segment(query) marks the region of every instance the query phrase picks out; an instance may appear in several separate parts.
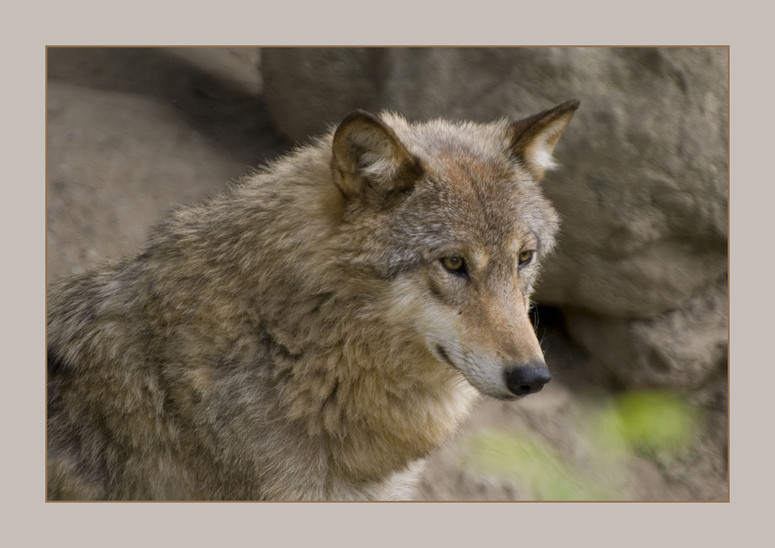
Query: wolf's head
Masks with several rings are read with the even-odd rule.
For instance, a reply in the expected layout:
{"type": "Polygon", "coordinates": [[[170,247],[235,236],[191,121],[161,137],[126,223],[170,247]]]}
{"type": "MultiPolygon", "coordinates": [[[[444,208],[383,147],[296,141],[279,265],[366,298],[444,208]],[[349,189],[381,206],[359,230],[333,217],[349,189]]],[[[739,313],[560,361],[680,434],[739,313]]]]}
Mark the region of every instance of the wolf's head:
{"type": "Polygon", "coordinates": [[[374,298],[376,308],[384,312],[385,320],[422,346],[438,362],[455,368],[480,392],[506,400],[538,392],[551,378],[528,314],[531,294],[540,262],[553,247],[559,216],[540,192],[539,183],[547,169],[553,167],[552,150],[580,103],[575,100],[516,122],[501,121],[489,124],[453,123],[437,120],[413,125],[393,114],[372,115],[358,110],[345,117],[333,136],[333,178],[343,197],[340,259],[362,276],[379,281],[381,289],[374,298]]]}

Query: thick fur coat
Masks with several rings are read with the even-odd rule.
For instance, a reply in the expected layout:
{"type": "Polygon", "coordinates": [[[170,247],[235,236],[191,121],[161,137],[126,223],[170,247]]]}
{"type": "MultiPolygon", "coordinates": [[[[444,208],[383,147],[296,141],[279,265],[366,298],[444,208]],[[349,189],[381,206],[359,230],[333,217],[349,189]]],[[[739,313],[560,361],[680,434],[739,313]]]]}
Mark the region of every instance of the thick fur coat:
{"type": "Polygon", "coordinates": [[[539,262],[552,248],[559,218],[540,191],[539,182],[551,162],[551,151],[579,103],[574,101],[517,122],[484,124],[432,121],[413,125],[396,115],[353,112],[332,133],[249,176],[226,193],[202,205],[180,210],[154,232],[140,256],[55,283],[48,292],[48,499],[169,500],[362,500],[408,498],[423,458],[456,430],[478,392],[510,400],[539,390],[550,378],[527,314],[539,262]]]}

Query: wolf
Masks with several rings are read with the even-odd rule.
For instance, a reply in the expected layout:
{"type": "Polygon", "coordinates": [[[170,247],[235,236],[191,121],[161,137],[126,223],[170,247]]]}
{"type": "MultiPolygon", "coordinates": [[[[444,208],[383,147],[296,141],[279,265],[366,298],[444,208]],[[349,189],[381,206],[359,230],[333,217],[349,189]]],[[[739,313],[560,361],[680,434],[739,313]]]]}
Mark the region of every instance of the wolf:
{"type": "Polygon", "coordinates": [[[454,433],[479,394],[510,401],[538,392],[551,378],[528,314],[540,263],[554,247],[559,216],[541,192],[540,181],[553,164],[552,151],[580,103],[576,99],[520,120],[483,123],[436,120],[411,123],[396,113],[352,112],[327,134],[239,180],[228,191],[200,205],[178,210],[152,233],[140,255],[53,283],[47,295],[47,499],[52,500],[382,500],[409,498],[426,456],[454,433]]]}

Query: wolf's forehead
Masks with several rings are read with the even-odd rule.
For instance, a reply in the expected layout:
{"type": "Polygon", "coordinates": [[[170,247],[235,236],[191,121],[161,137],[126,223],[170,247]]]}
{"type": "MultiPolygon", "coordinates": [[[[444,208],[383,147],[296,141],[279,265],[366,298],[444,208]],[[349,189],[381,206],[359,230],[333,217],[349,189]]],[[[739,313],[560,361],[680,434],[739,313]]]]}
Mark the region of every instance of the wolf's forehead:
{"type": "Polygon", "coordinates": [[[508,171],[504,169],[499,157],[485,154],[481,151],[461,148],[441,150],[433,159],[436,168],[449,184],[458,185],[474,189],[478,188],[482,191],[486,191],[491,184],[501,182],[504,178],[508,178],[508,171]]]}
{"type": "Polygon", "coordinates": [[[526,197],[525,183],[518,165],[504,156],[490,155],[467,149],[448,149],[439,151],[427,167],[427,171],[441,194],[452,204],[478,214],[482,221],[489,220],[503,226],[510,225],[509,220],[519,214],[520,204],[526,197]]]}
{"type": "Polygon", "coordinates": [[[459,244],[470,250],[483,249],[492,254],[496,249],[508,254],[523,247],[534,238],[536,214],[527,215],[527,208],[523,200],[512,191],[513,184],[505,181],[496,181],[490,186],[476,175],[476,169],[463,168],[466,173],[460,175],[445,173],[436,177],[407,203],[407,210],[412,217],[411,223],[426,227],[433,227],[434,238],[459,244]]]}
{"type": "Polygon", "coordinates": [[[410,148],[414,148],[417,153],[427,161],[433,162],[439,160],[447,163],[451,161],[469,161],[476,160],[481,163],[499,163],[504,160],[508,149],[508,143],[505,132],[496,124],[481,125],[472,123],[454,124],[440,122],[435,124],[431,123],[418,127],[410,136],[410,148]]]}

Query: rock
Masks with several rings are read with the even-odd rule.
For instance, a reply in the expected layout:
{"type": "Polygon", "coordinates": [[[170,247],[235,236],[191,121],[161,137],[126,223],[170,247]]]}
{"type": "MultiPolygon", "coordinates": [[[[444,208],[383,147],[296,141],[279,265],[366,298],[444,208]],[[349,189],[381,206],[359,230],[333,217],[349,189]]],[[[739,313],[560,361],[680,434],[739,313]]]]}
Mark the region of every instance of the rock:
{"type": "Polygon", "coordinates": [[[115,260],[138,252],[148,236],[149,228],[163,220],[174,206],[198,202],[220,190],[265,158],[272,157],[286,146],[273,135],[273,128],[263,128],[261,120],[269,117],[254,97],[245,98],[246,90],[217,98],[202,94],[197,85],[204,82],[225,82],[223,91],[236,87],[228,83],[239,79],[255,56],[254,50],[233,54],[228,50],[193,49],[189,51],[142,48],[49,48],[47,56],[47,277],[49,282],[71,273],[80,272],[108,259],[115,260]],[[222,72],[206,72],[203,66],[220,64],[222,72]]]}
{"type": "Polygon", "coordinates": [[[383,80],[380,69],[385,50],[362,48],[264,48],[261,57],[261,69],[264,76],[264,95],[267,106],[278,127],[284,134],[297,141],[303,141],[326,131],[329,125],[336,124],[353,109],[375,110],[379,109],[379,86],[383,80]]]}
{"type": "Polygon", "coordinates": [[[125,254],[137,253],[147,237],[148,227],[160,222],[173,203],[188,203],[201,200],[229,178],[241,174],[242,165],[223,156],[215,147],[177,121],[174,110],[153,99],[78,87],[57,81],[49,84],[48,103],[48,184],[51,190],[47,206],[49,280],[56,279],[65,273],[82,271],[110,257],[116,259],[125,254]],[[88,127],[90,131],[70,131],[77,124],[88,127]],[[167,181],[187,181],[186,185],[170,185],[167,181]],[[87,202],[81,198],[84,193],[90,197],[87,202]],[[152,141],[143,137],[153,135],[152,141]]]}
{"type": "Polygon", "coordinates": [[[259,96],[263,90],[263,83],[260,68],[260,48],[230,47],[209,48],[205,47],[179,47],[163,49],[165,53],[180,59],[198,70],[200,74],[198,85],[202,91],[216,97],[250,96],[255,97],[259,96]]]}
{"type": "MultiPolygon", "coordinates": [[[[558,252],[547,261],[535,300],[570,312],[569,335],[594,354],[618,354],[630,360],[613,366],[620,378],[632,369],[632,383],[640,384],[641,360],[659,362],[659,358],[632,358],[632,351],[671,355],[667,369],[687,364],[689,354],[704,362],[691,365],[704,371],[716,368],[717,349],[726,348],[726,308],[703,308],[703,318],[690,319],[702,294],[720,291],[717,282],[727,271],[728,212],[727,147],[728,105],[728,48],[282,48],[262,50],[266,103],[281,130],[299,141],[335,123],[351,109],[395,109],[412,120],[439,116],[484,121],[504,116],[516,119],[576,97],[582,105],[555,151],[561,168],[549,174],[543,188],[564,219],[558,252]],[[682,325],[704,334],[701,341],[690,341],[690,334],[661,337],[656,332],[678,315],[687,319],[682,325]],[[617,352],[599,346],[601,339],[623,347],[617,352]],[[707,345],[708,351],[699,352],[697,345],[707,345]]],[[[666,373],[661,378],[693,384],[696,370],[686,374],[666,373]]],[[[600,356],[600,362],[610,364],[613,358],[600,356]]]]}
{"type": "Polygon", "coordinates": [[[571,311],[565,312],[567,327],[577,341],[602,365],[626,385],[642,388],[665,388],[678,387],[691,390],[698,389],[726,372],[728,354],[727,333],[727,278],[723,277],[679,308],[647,320],[626,320],[571,311]]]}

